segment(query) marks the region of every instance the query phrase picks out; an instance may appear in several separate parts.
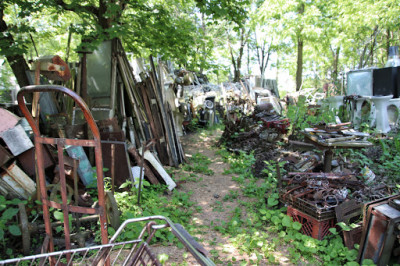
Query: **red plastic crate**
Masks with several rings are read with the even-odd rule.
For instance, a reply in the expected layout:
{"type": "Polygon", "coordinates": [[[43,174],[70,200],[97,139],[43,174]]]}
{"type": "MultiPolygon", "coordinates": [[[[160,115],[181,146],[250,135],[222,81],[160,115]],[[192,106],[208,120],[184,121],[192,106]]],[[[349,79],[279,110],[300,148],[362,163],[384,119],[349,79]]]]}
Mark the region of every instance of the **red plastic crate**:
{"type": "Polygon", "coordinates": [[[321,240],[326,236],[330,234],[329,229],[335,227],[335,218],[320,221],[298,210],[291,206],[287,206],[287,215],[293,218],[293,220],[302,224],[301,232],[306,235],[310,236],[316,239],[321,240]]]}

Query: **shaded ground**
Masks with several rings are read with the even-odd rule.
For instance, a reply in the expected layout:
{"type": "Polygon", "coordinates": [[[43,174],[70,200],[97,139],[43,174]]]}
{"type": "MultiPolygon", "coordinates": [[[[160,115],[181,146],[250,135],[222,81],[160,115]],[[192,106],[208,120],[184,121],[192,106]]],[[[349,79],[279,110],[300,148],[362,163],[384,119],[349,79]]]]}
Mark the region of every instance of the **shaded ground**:
{"type": "MultiPolygon", "coordinates": [[[[224,169],[229,169],[229,165],[223,162],[219,155],[215,153],[218,149],[214,147],[218,138],[222,132],[216,131],[210,134],[193,134],[184,136],[181,140],[187,157],[189,158],[197,153],[207,156],[213,162],[208,166],[214,173],[213,175],[197,174],[197,181],[185,181],[180,184],[178,190],[190,193],[192,191],[191,200],[195,202],[197,206],[201,206],[202,211],[195,213],[192,219],[193,224],[198,227],[199,233],[195,235],[207,250],[210,251],[213,260],[216,264],[223,265],[230,263],[235,265],[257,259],[251,258],[246,254],[241,254],[228,237],[215,230],[214,227],[230,221],[233,215],[234,208],[240,208],[243,218],[247,215],[243,207],[239,202],[249,202],[252,200],[242,195],[240,187],[236,182],[232,180],[232,175],[223,175],[224,169]],[[225,200],[228,198],[234,200],[225,200]]],[[[171,254],[167,264],[176,264],[186,263],[190,265],[196,265],[195,259],[188,257],[185,258],[185,250],[171,246],[169,247],[155,247],[155,253],[166,253],[171,254]]],[[[287,264],[289,261],[284,254],[276,252],[276,258],[280,264],[287,264]]],[[[177,182],[184,176],[186,176],[184,172],[179,172],[174,175],[177,182]]],[[[266,262],[261,262],[261,265],[266,265],[266,262]]]]}

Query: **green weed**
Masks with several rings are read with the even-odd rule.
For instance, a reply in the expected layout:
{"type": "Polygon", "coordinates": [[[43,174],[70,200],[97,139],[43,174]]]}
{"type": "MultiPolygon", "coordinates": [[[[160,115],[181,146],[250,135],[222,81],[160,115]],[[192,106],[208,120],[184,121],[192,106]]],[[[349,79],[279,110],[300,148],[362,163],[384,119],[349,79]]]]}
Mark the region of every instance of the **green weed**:
{"type": "Polygon", "coordinates": [[[190,164],[185,164],[182,166],[182,170],[195,173],[199,173],[207,175],[212,175],[215,173],[210,169],[207,167],[211,164],[211,160],[208,157],[203,155],[199,153],[195,153],[189,160],[190,164]]]}

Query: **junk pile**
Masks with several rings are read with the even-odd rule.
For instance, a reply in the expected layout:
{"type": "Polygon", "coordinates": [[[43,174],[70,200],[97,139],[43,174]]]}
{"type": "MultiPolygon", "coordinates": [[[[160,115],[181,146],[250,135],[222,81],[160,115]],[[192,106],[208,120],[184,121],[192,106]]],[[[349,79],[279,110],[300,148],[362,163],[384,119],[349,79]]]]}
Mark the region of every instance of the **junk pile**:
{"type": "Polygon", "coordinates": [[[281,203],[287,206],[287,215],[291,216],[294,221],[301,223],[301,232],[307,235],[320,240],[330,234],[330,228],[336,228],[341,229],[346,246],[352,250],[357,243],[362,247],[359,252],[359,260],[366,259],[371,259],[380,265],[385,265],[394,258],[398,261],[400,253],[400,243],[396,239],[398,234],[395,228],[399,225],[400,217],[400,201],[397,196],[391,196],[398,189],[386,182],[384,176],[374,174],[371,170],[356,162],[350,162],[343,153],[339,155],[335,150],[359,149],[363,147],[371,160],[380,158],[379,148],[368,142],[369,134],[354,130],[351,123],[342,123],[332,124],[320,123],[307,128],[288,140],[286,134],[290,121],[281,116],[275,105],[271,103],[256,105],[249,100],[239,101],[236,97],[236,110],[225,122],[225,130],[220,141],[231,151],[236,152],[253,153],[257,161],[253,166],[253,176],[264,177],[263,171],[266,167],[264,161],[277,161],[285,171],[278,171],[278,188],[281,203]],[[245,105],[250,106],[254,104],[254,112],[244,113],[245,105]],[[378,243],[377,250],[373,250],[374,243],[378,243]],[[280,172],[288,173],[281,177],[280,172]]]}
{"type": "Polygon", "coordinates": [[[2,169],[0,176],[0,194],[7,199],[36,199],[42,201],[44,225],[28,223],[25,206],[20,207],[20,215],[24,254],[29,254],[31,249],[30,234],[46,232],[44,251],[54,252],[54,244],[70,249],[73,241],[78,239],[79,245],[85,245],[86,237],[94,237],[92,233],[81,232],[81,223],[100,220],[102,245],[108,242],[106,223],[117,229],[119,225],[119,210],[112,193],[125,182],[141,183],[143,176],[152,184],[165,183],[170,191],[177,186],[162,165],[177,166],[186,160],[179,138],[179,131],[182,127],[182,122],[178,120],[179,109],[175,104],[176,97],[171,83],[164,73],[164,65],[160,61],[157,68],[151,56],[149,60],[151,71],[142,68],[137,76],[130,65],[119,40],[103,42],[94,52],[82,51],[80,64],[67,64],[57,56],[40,57],[33,65],[32,70],[27,73],[32,85],[24,88],[18,94],[18,105],[0,109],[0,165],[2,169]],[[49,209],[54,208],[60,210],[64,223],[51,223],[49,209]],[[64,224],[65,239],[56,239],[53,235],[53,228],[64,224]],[[69,227],[70,212],[74,217],[73,222],[76,233],[72,234],[69,227]],[[99,200],[95,203],[90,195],[92,190],[97,190],[99,200]],[[67,86],[49,85],[50,80],[67,86]],[[105,182],[105,176],[109,177],[109,182],[105,182]]]}
{"type": "Polygon", "coordinates": [[[265,167],[264,161],[269,160],[273,160],[277,156],[275,143],[280,140],[285,133],[286,135],[289,125],[289,120],[282,117],[277,111],[271,103],[266,103],[254,106],[254,111],[249,114],[245,114],[246,107],[253,103],[240,98],[233,101],[235,102],[228,101],[231,105],[230,112],[227,113],[227,118],[224,122],[225,128],[220,140],[220,144],[224,143],[229,151],[238,152],[242,151],[248,153],[253,152],[255,157],[256,161],[253,167],[253,173],[257,176],[262,176],[262,171],[265,167]]]}
{"type": "MultiPolygon", "coordinates": [[[[71,90],[81,95],[86,101],[99,129],[102,143],[102,154],[106,170],[105,175],[111,177],[115,186],[119,186],[127,180],[133,180],[132,167],[140,165],[143,156],[140,151],[149,140],[153,140],[153,148],[144,152],[145,159],[143,163],[145,170],[145,176],[151,183],[156,184],[163,180],[164,172],[157,170],[162,168],[161,164],[177,166],[185,160],[177,129],[181,128],[177,122],[174,113],[176,108],[168,101],[168,89],[164,87],[164,80],[155,74],[157,70],[151,58],[152,72],[146,71],[141,72],[141,81],[136,80],[123,50],[121,43],[116,39],[102,44],[97,50],[90,54],[84,53],[80,64],[71,68],[72,79],[67,82],[71,90]],[[99,54],[106,55],[99,58],[99,54]]],[[[53,93],[45,91],[37,94],[38,98],[37,102],[40,110],[36,116],[39,122],[40,127],[46,135],[61,138],[74,138],[89,139],[91,134],[88,130],[83,111],[72,102],[59,93],[53,93]]],[[[2,119],[1,139],[5,142],[1,150],[4,158],[13,158],[26,174],[31,177],[35,176],[34,153],[31,128],[25,119],[13,114],[2,108],[2,119]],[[8,150],[14,157],[8,156],[8,150]]],[[[65,149],[71,159],[79,159],[78,173],[82,182],[86,186],[94,180],[92,167],[93,163],[93,155],[88,151],[78,151],[72,148],[65,149]]],[[[55,162],[50,145],[46,145],[45,169],[51,169],[55,162]]],[[[41,74],[51,72],[53,76],[60,73],[43,70],[49,57],[38,59],[42,66],[39,69],[41,74]]],[[[29,75],[33,85],[35,79],[39,79],[35,68],[29,75]]],[[[22,116],[17,108],[11,107],[17,115],[22,116]]],[[[70,68],[63,65],[64,72],[70,68]]],[[[42,78],[41,83],[48,83],[42,78]]],[[[53,179],[50,174],[49,181],[53,179]]]]}

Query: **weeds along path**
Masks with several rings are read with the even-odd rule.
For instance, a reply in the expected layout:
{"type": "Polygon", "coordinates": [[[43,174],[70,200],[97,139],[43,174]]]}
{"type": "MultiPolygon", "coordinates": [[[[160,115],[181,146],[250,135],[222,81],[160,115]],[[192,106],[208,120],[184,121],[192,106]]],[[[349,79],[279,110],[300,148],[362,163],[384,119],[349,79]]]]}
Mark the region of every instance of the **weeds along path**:
{"type": "MultiPolygon", "coordinates": [[[[215,144],[222,133],[219,129],[214,131],[204,131],[199,133],[187,135],[181,138],[187,159],[191,162],[178,170],[173,170],[173,175],[178,184],[177,190],[190,194],[190,200],[194,202],[197,210],[193,215],[191,225],[184,225],[192,235],[196,237],[203,246],[209,251],[214,262],[218,265],[242,265],[253,264],[262,265],[271,264],[265,259],[257,259],[257,255],[250,252],[244,252],[241,241],[249,241],[240,236],[244,231],[239,227],[251,226],[251,224],[244,224],[240,221],[248,220],[246,208],[251,205],[254,200],[243,195],[240,184],[232,179],[235,175],[231,174],[224,174],[225,169],[229,169],[229,164],[225,163],[218,153],[215,144]]],[[[196,265],[195,261],[185,255],[184,250],[170,246],[165,248],[176,249],[166,264],[181,264],[196,265]]],[[[271,253],[278,264],[286,264],[289,260],[275,248],[271,253]]],[[[268,239],[263,239],[263,245],[268,245],[268,239]]]]}

